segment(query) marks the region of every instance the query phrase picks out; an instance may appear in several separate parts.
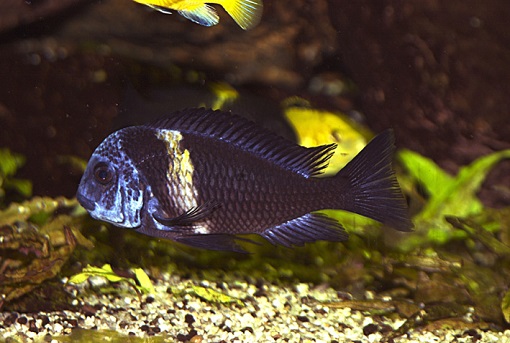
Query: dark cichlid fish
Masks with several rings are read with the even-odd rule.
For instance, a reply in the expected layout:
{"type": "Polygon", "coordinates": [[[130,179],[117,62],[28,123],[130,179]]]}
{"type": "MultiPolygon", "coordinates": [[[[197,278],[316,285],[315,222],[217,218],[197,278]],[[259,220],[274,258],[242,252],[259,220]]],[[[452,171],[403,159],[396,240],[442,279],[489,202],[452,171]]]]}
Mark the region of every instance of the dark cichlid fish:
{"type": "Polygon", "coordinates": [[[202,109],[189,109],[170,115],[151,124],[124,128],[108,136],[93,153],[79,186],[77,197],[82,206],[95,218],[151,236],[169,239],[192,246],[216,250],[244,251],[236,242],[236,234],[257,233],[273,243],[288,247],[318,240],[342,241],[347,239],[347,234],[337,221],[315,211],[323,209],[342,209],[369,217],[402,231],[409,231],[412,227],[405,202],[391,166],[394,147],[392,131],[388,130],[377,136],[347,165],[334,177],[318,178],[332,156],[335,144],[311,148],[301,147],[266,130],[245,119],[229,113],[202,109]]]}

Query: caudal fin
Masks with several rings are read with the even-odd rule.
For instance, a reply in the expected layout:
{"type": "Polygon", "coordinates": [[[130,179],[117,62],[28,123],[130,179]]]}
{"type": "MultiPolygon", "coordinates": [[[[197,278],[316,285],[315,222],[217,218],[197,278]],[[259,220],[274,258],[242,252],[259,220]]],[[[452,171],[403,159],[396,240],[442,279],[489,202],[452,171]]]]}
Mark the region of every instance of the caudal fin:
{"type": "Polygon", "coordinates": [[[246,30],[255,27],[260,21],[262,15],[263,5],[262,0],[223,0],[219,2],[223,7],[226,11],[242,29],[246,30]]]}
{"type": "Polygon", "coordinates": [[[336,178],[341,178],[344,185],[347,178],[347,189],[343,188],[342,193],[344,200],[341,208],[376,220],[401,231],[410,231],[413,225],[409,217],[407,205],[392,168],[392,161],[394,149],[394,138],[392,130],[387,130],[372,139],[367,146],[337,174],[336,178]]]}

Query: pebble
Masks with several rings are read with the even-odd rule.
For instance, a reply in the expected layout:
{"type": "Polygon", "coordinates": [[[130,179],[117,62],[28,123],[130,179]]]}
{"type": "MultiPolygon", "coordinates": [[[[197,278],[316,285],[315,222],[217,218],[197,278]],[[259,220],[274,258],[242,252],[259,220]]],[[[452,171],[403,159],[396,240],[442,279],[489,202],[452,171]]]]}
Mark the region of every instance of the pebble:
{"type": "MultiPolygon", "coordinates": [[[[314,289],[311,285],[301,283],[289,288],[264,283],[264,296],[255,296],[262,286],[239,281],[234,284],[223,281],[219,287],[214,281],[197,281],[196,285],[211,287],[215,290],[244,300],[244,306],[233,304],[214,304],[185,291],[190,289],[190,281],[165,275],[161,280],[155,283],[156,294],[146,297],[141,301],[134,293],[132,297],[126,296],[130,290],[128,286],[117,294],[102,294],[93,286],[94,291],[77,287],[78,301],[81,311],[62,311],[47,313],[24,314],[15,312],[0,312],[0,339],[16,342],[57,342],[56,336],[71,335],[74,328],[93,330],[112,330],[130,336],[142,337],[161,336],[177,342],[276,342],[300,343],[305,342],[354,342],[365,343],[380,342],[390,330],[399,328],[405,321],[401,319],[378,316],[376,320],[368,314],[346,308],[329,307],[327,303],[319,303],[317,299],[333,302],[342,301],[337,291],[327,288],[314,289]],[[167,292],[169,285],[183,292],[167,292]]],[[[502,332],[471,329],[455,330],[436,330],[428,332],[421,327],[393,340],[396,343],[447,342],[474,342],[481,343],[510,341],[510,330],[502,332]]]]}

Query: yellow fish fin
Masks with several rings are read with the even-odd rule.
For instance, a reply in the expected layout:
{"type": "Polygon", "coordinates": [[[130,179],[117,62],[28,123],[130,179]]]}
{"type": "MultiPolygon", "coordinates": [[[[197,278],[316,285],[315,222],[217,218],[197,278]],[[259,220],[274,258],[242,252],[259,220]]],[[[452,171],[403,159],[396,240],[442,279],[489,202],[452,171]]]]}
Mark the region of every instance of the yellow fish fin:
{"type": "Polygon", "coordinates": [[[260,21],[262,15],[263,5],[262,0],[223,0],[217,3],[222,5],[226,11],[242,29],[246,30],[255,27],[260,21]]]}
{"type": "Polygon", "coordinates": [[[205,26],[212,26],[218,24],[219,20],[219,17],[215,9],[209,5],[205,4],[203,5],[191,10],[178,10],[179,14],[192,21],[198,24],[205,26]]]}

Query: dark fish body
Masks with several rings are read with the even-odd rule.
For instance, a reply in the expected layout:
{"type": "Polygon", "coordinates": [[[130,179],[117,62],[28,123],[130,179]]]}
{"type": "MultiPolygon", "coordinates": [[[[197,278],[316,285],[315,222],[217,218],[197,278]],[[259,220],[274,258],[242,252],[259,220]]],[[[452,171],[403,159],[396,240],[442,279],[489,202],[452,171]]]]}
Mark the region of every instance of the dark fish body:
{"type": "Polygon", "coordinates": [[[155,237],[171,239],[189,245],[209,249],[243,251],[235,242],[237,234],[257,233],[275,244],[290,246],[318,240],[342,241],[348,237],[339,222],[315,211],[323,209],[342,209],[370,217],[405,232],[413,228],[407,213],[407,207],[391,167],[393,148],[393,136],[391,131],[386,131],[375,138],[346,166],[334,177],[318,178],[333,153],[335,144],[312,148],[301,147],[230,113],[200,109],[180,111],[148,125],[129,127],[115,132],[105,139],[92,155],[80,184],[77,195],[79,201],[93,217],[155,237]]]}

